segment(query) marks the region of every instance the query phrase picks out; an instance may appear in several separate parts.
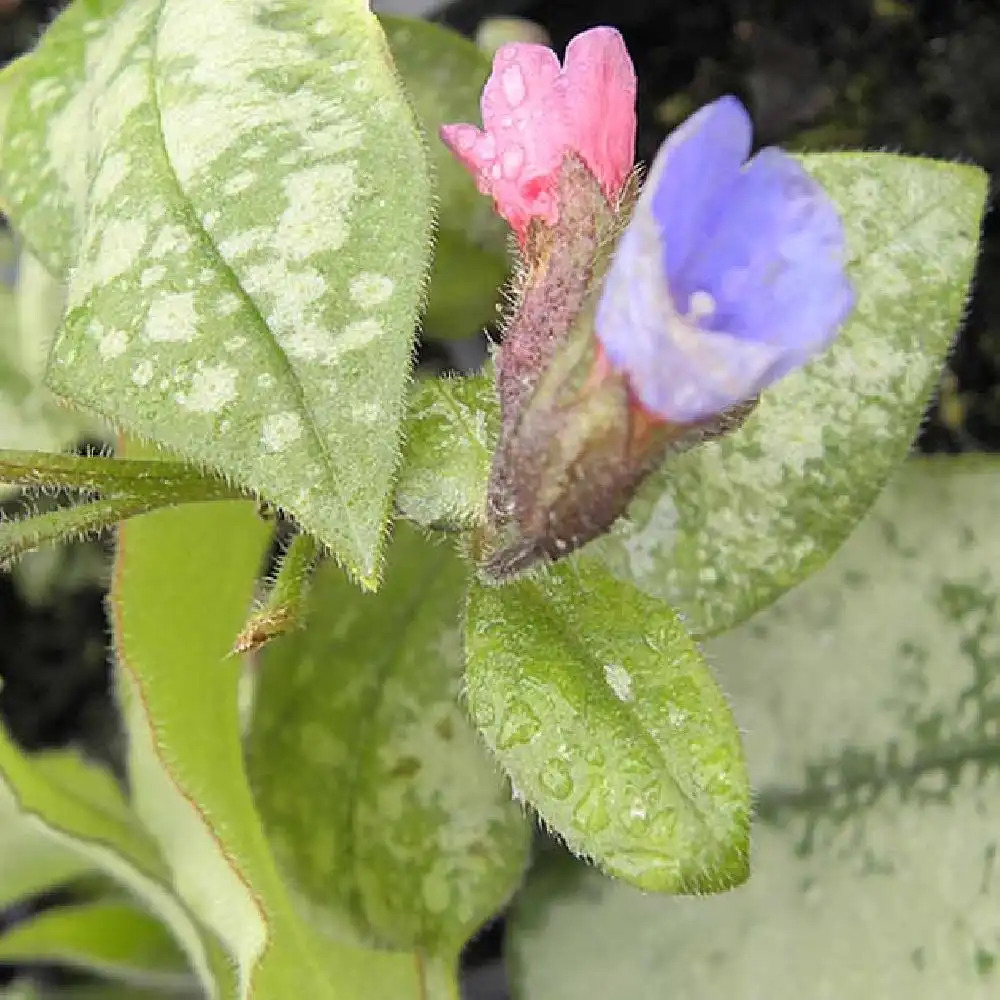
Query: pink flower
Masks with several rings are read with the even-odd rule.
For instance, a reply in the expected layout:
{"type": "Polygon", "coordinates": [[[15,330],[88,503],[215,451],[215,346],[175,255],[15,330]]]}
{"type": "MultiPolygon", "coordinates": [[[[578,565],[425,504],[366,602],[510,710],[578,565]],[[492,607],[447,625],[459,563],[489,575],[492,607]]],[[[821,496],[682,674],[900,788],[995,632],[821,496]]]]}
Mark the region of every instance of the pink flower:
{"type": "Polygon", "coordinates": [[[558,221],[557,182],[566,153],[576,153],[596,178],[609,202],[613,204],[634,163],[636,77],[621,35],[611,27],[597,27],[579,34],[569,42],[563,68],[553,50],[537,44],[511,43],[498,49],[481,101],[484,132],[469,124],[443,125],[440,130],[441,138],[475,177],[480,191],[493,197],[498,213],[508,221],[523,246],[531,218],[538,218],[551,227],[558,221]]]}

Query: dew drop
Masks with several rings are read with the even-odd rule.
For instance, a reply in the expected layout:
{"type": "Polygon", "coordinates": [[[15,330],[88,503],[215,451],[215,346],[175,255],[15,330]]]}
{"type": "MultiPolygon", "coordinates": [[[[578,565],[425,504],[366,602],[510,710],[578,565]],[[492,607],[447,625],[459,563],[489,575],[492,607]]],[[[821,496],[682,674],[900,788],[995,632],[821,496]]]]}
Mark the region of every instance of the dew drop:
{"type": "Polygon", "coordinates": [[[550,795],[561,800],[568,798],[572,792],[574,787],[573,777],[568,764],[562,760],[555,758],[548,761],[541,769],[539,773],[539,782],[542,788],[550,795]]]}
{"type": "Polygon", "coordinates": [[[622,825],[630,835],[640,837],[647,833],[651,825],[651,820],[645,802],[641,797],[637,796],[632,801],[627,811],[621,817],[622,825]]]}
{"type": "Polygon", "coordinates": [[[611,818],[605,797],[600,794],[598,786],[593,785],[584,793],[573,812],[573,822],[582,830],[591,835],[602,832],[610,825],[611,818]]]}
{"type": "Polygon", "coordinates": [[[497,748],[505,751],[528,743],[541,729],[540,721],[532,710],[523,704],[513,704],[508,707],[508,712],[501,722],[497,738],[497,748]]]}
{"type": "Polygon", "coordinates": [[[475,146],[477,138],[477,132],[475,128],[470,126],[463,126],[455,131],[455,142],[458,149],[463,152],[468,152],[475,146]]]}
{"type": "Polygon", "coordinates": [[[503,176],[509,179],[516,178],[520,172],[524,162],[524,151],[519,147],[515,146],[506,149],[503,154],[501,159],[503,176]]]}
{"type": "Polygon", "coordinates": [[[501,84],[505,98],[511,107],[517,108],[524,100],[526,96],[526,88],[523,74],[521,68],[515,64],[504,69],[501,78],[501,84]]]}

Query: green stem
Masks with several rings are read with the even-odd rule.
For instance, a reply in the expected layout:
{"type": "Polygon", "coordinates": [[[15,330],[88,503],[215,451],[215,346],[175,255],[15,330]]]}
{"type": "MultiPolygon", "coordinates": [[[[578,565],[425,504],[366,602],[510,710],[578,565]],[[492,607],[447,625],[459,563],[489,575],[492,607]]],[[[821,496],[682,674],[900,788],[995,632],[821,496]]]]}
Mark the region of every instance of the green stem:
{"type": "Polygon", "coordinates": [[[168,488],[160,484],[150,483],[151,489],[146,493],[110,496],[17,519],[0,521],[0,568],[6,568],[23,555],[44,545],[64,541],[75,541],[113,526],[120,522],[155,509],[187,502],[232,499],[232,494],[227,490],[217,490],[215,496],[207,496],[200,483],[185,494],[172,486],[168,488]]]}
{"type": "Polygon", "coordinates": [[[311,535],[301,532],[294,536],[284,554],[264,605],[252,615],[235,641],[233,651],[239,653],[250,652],[260,648],[268,642],[298,626],[304,619],[306,602],[312,569],[321,551],[321,544],[311,535]]]}
{"type": "Polygon", "coordinates": [[[179,461],[130,460],[99,456],[86,456],[0,449],[0,483],[31,488],[53,487],[107,494],[159,495],[182,494],[188,500],[200,498],[207,499],[236,498],[243,494],[219,478],[202,472],[195,467],[179,461]]]}

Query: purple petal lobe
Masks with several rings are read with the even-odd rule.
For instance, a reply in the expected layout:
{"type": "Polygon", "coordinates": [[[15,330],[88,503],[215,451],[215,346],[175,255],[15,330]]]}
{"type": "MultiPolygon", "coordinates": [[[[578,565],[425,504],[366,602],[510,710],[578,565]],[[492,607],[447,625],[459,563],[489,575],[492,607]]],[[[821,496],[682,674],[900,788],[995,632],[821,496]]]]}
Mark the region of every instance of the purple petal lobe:
{"type": "Polygon", "coordinates": [[[815,180],[791,157],[777,149],[766,149],[742,166],[749,143],[749,122],[740,103],[731,98],[714,102],[674,133],[662,147],[630,224],[617,246],[596,313],[596,331],[610,363],[626,373],[640,404],[663,419],[692,423],[752,397],[779,377],[800,366],[829,344],[853,306],[853,290],[844,270],[845,245],[842,225],[833,203],[815,180]]]}
{"type": "Polygon", "coordinates": [[[665,258],[668,262],[668,275],[682,268],[704,232],[724,208],[720,203],[720,195],[727,185],[736,178],[751,149],[752,130],[749,116],[741,103],[735,97],[723,97],[704,107],[671,133],[656,157],[648,183],[654,190],[652,209],[665,236],[665,258]]]}
{"type": "Polygon", "coordinates": [[[700,421],[752,396],[784,355],[781,346],[753,340],[741,341],[726,334],[703,329],[681,317],[674,308],[662,270],[655,222],[648,216],[634,218],[619,242],[595,315],[595,330],[612,368],[628,373],[630,387],[644,409],[665,419],[683,423],[700,421]]]}
{"type": "MultiPolygon", "coordinates": [[[[671,275],[670,286],[677,309],[683,314],[689,313],[692,293],[707,292],[714,306],[711,313],[698,321],[705,328],[728,333],[737,338],[763,341],[783,345],[788,352],[787,363],[774,377],[799,364],[828,343],[851,308],[854,296],[844,271],[845,244],[841,221],[829,197],[796,160],[776,148],[762,149],[720,195],[725,208],[701,234],[696,247],[681,269],[671,275]]],[[[669,242],[669,222],[664,237],[669,242]]]]}

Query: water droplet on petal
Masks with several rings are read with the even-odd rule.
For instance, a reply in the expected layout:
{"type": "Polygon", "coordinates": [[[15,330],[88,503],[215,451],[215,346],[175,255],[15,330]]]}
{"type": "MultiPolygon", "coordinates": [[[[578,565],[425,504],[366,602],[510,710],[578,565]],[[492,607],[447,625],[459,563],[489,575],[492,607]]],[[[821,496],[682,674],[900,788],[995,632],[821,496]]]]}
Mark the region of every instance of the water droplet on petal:
{"type": "Polygon", "coordinates": [[[506,178],[511,179],[517,177],[521,170],[525,158],[523,150],[519,147],[514,146],[506,149],[502,156],[502,168],[503,174],[506,178]]]}
{"type": "Polygon", "coordinates": [[[473,127],[462,127],[454,131],[456,147],[463,152],[467,152],[475,146],[477,138],[477,130],[473,127]]]}
{"type": "Polygon", "coordinates": [[[511,107],[516,108],[523,102],[526,96],[526,87],[524,77],[520,66],[512,65],[504,69],[501,78],[501,84],[505,98],[511,107]]]}

